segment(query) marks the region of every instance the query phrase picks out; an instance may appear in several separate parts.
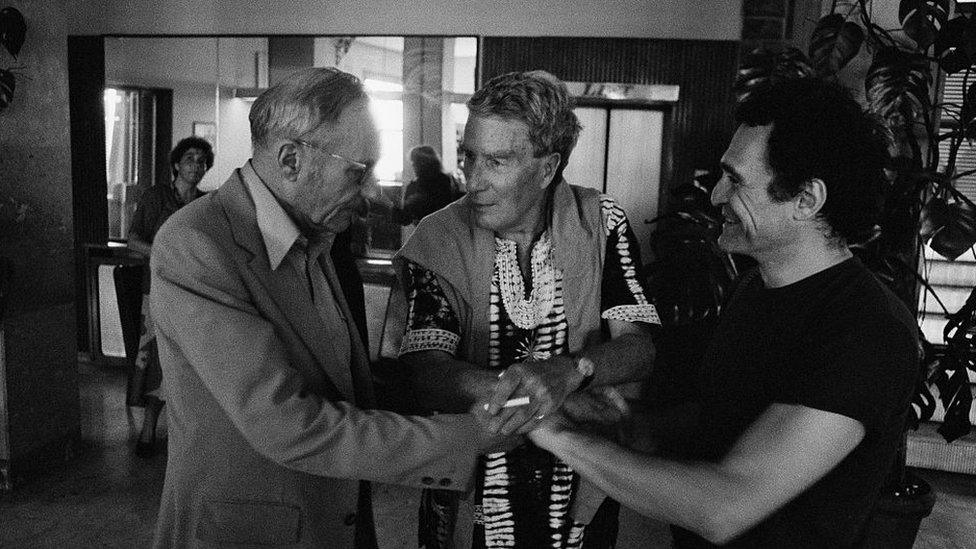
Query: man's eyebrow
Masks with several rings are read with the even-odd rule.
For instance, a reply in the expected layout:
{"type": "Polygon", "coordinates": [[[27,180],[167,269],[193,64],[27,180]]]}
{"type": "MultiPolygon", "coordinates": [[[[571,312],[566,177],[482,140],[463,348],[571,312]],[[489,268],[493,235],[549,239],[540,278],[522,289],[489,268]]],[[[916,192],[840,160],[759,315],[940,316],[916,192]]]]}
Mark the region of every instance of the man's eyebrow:
{"type": "Polygon", "coordinates": [[[736,179],[740,179],[742,178],[738,171],[726,162],[720,162],[721,169],[727,173],[731,176],[736,179]]]}
{"type": "MultiPolygon", "coordinates": [[[[518,152],[514,149],[505,149],[507,150],[493,151],[480,151],[481,155],[493,158],[511,158],[517,156],[518,152]]],[[[462,145],[461,148],[462,152],[469,153],[474,153],[478,154],[480,152],[462,145]]]]}

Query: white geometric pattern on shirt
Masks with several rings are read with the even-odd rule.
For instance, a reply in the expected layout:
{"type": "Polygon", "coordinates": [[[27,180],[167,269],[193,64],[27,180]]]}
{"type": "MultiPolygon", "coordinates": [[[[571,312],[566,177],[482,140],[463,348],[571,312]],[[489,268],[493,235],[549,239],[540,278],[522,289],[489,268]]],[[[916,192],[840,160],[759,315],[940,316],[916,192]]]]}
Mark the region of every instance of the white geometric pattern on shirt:
{"type": "MultiPolygon", "coordinates": [[[[486,548],[519,546],[515,536],[515,519],[510,508],[509,481],[506,453],[486,455],[486,466],[483,472],[484,493],[482,503],[486,548]]],[[[552,470],[550,499],[547,516],[551,534],[551,547],[555,549],[578,549],[582,543],[584,528],[580,525],[572,524],[564,540],[563,534],[572,497],[573,470],[558,460],[552,470]]],[[[555,354],[564,348],[568,331],[562,292],[562,273],[556,268],[555,291],[552,308],[546,318],[534,328],[532,342],[524,342],[535,353],[555,354]]],[[[502,330],[503,304],[500,294],[496,270],[493,276],[489,304],[489,366],[496,369],[502,366],[502,330]]],[[[510,324],[505,331],[510,334],[513,328],[510,324]]]]}
{"type": "Polygon", "coordinates": [[[532,329],[547,317],[552,307],[555,290],[556,269],[553,264],[552,252],[553,246],[547,230],[532,247],[530,260],[532,287],[529,298],[525,300],[525,284],[517,256],[517,243],[495,236],[495,272],[498,279],[500,293],[507,313],[514,324],[523,329],[532,329]]]}
{"type": "Polygon", "coordinates": [[[398,356],[404,355],[408,353],[427,350],[437,350],[444,351],[452,355],[456,354],[457,348],[460,341],[460,336],[447,330],[429,328],[425,329],[418,329],[408,330],[404,336],[398,356]]]}
{"type": "MultiPolygon", "coordinates": [[[[617,318],[621,320],[651,322],[660,325],[660,320],[654,305],[647,300],[642,287],[637,278],[637,273],[629,251],[630,243],[626,234],[627,224],[624,223],[626,217],[623,211],[612,198],[606,195],[600,195],[602,213],[605,219],[607,232],[616,232],[618,237],[616,248],[617,253],[624,271],[624,279],[637,304],[651,307],[649,311],[642,311],[638,313],[641,318],[648,318],[653,320],[643,320],[636,318],[632,320],[628,318],[617,318]]],[[[612,317],[604,315],[604,318],[616,318],[612,317]]]]}

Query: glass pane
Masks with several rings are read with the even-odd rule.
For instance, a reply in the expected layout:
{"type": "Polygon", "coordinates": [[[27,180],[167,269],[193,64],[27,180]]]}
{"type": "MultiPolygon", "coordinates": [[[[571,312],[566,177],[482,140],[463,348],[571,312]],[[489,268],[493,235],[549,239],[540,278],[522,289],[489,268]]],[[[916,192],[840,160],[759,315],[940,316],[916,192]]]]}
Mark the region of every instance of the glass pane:
{"type": "Polygon", "coordinates": [[[129,187],[138,185],[139,162],[139,94],[133,91],[106,87],[104,94],[106,137],[106,167],[107,179],[108,225],[110,239],[121,239],[125,236],[134,206],[127,199],[129,187]]]}

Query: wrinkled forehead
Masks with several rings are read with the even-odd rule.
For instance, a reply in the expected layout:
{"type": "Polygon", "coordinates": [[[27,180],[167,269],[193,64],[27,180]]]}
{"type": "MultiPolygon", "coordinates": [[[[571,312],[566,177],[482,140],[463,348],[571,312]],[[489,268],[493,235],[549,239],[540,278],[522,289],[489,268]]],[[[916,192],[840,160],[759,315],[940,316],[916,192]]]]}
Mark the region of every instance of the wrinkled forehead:
{"type": "Polygon", "coordinates": [[[722,157],[722,165],[740,168],[748,166],[755,168],[761,166],[768,167],[768,152],[769,138],[773,125],[763,125],[751,126],[747,124],[742,124],[736,129],[729,146],[722,157]]]}
{"type": "Polygon", "coordinates": [[[528,125],[519,119],[496,116],[474,116],[469,118],[465,128],[463,145],[467,149],[474,152],[483,152],[512,151],[519,152],[532,150],[532,144],[530,138],[528,125]]]}

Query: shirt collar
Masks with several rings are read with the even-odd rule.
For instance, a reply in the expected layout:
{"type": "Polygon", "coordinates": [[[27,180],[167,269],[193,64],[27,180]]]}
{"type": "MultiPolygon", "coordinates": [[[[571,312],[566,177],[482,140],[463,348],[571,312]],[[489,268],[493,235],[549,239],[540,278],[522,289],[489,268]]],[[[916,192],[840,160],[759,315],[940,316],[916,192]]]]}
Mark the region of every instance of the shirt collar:
{"type": "Polygon", "coordinates": [[[243,179],[248,188],[255,205],[257,224],[265,244],[271,269],[275,271],[297,240],[306,241],[297,227],[252,167],[249,160],[240,170],[243,179]]]}

